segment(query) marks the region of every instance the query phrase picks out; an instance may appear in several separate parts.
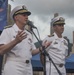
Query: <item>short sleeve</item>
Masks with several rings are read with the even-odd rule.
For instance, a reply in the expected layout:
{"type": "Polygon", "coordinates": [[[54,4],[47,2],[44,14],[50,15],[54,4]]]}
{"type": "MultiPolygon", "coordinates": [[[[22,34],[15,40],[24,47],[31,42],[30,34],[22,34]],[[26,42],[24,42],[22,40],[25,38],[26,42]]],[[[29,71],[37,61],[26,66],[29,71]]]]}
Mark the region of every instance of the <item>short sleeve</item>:
{"type": "MultiPolygon", "coordinates": [[[[53,38],[52,37],[48,37],[48,36],[43,40],[42,44],[44,47],[44,43],[47,41],[51,43],[53,40],[53,38]]],[[[51,47],[51,44],[46,48],[44,48],[48,51],[51,47]]]]}
{"type": "Polygon", "coordinates": [[[46,40],[47,42],[48,38],[47,36],[44,40],[43,38],[42,45],[43,45],[46,40]]]}
{"type": "Polygon", "coordinates": [[[9,42],[9,36],[6,29],[4,29],[0,37],[0,44],[5,44],[9,42]]]}
{"type": "Polygon", "coordinates": [[[32,50],[35,50],[36,48],[35,44],[33,42],[32,44],[32,50]]]}

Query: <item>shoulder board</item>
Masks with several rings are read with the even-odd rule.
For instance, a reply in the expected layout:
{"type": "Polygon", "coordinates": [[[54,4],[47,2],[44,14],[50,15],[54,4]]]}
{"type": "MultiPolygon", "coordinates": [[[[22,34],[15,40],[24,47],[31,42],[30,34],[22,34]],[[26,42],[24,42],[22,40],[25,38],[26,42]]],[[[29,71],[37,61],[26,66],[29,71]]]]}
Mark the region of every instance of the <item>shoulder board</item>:
{"type": "Polygon", "coordinates": [[[48,37],[51,37],[55,35],[53,35],[48,35],[48,37]]]}
{"type": "Polygon", "coordinates": [[[4,27],[4,29],[12,27],[14,25],[8,25],[4,27]]]}

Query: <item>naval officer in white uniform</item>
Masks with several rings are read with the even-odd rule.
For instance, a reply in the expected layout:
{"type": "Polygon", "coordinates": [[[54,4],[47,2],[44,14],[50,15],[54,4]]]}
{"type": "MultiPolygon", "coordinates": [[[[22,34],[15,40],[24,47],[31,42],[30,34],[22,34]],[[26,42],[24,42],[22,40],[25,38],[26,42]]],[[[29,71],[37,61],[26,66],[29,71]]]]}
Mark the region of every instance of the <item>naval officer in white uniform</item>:
{"type": "Polygon", "coordinates": [[[39,49],[40,48],[36,49],[33,43],[33,39],[31,33],[28,32],[25,28],[25,26],[28,20],[28,16],[32,13],[31,12],[27,10],[27,8],[23,5],[19,6],[18,6],[13,9],[10,14],[11,17],[14,21],[14,25],[8,27],[4,29],[0,37],[0,55],[6,54],[6,62],[4,66],[3,75],[33,75],[32,69],[31,60],[33,54],[36,54],[40,52],[39,49]]]}
{"type": "MultiPolygon", "coordinates": [[[[46,50],[55,64],[58,69],[61,73],[62,75],[66,75],[65,64],[65,59],[67,55],[68,49],[68,44],[67,40],[63,38],[62,34],[64,30],[65,20],[63,17],[58,16],[54,18],[53,18],[51,22],[54,32],[52,35],[48,35],[43,41],[43,45],[46,47],[47,47],[46,50]],[[44,44],[45,42],[46,44],[45,46],[44,44]]],[[[54,66],[51,61],[51,60],[48,59],[48,57],[46,57],[46,75],[59,75],[59,74],[54,66]]],[[[42,61],[43,59],[42,57],[41,61],[44,62],[42,61]]]]}

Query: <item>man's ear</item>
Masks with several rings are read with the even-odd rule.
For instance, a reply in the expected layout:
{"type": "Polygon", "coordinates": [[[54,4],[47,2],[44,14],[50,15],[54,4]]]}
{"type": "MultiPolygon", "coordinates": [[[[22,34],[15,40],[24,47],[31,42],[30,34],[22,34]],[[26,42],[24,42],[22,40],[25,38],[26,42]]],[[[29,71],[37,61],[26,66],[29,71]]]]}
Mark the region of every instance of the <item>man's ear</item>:
{"type": "Polygon", "coordinates": [[[17,20],[18,16],[15,16],[14,19],[17,20]]]}
{"type": "Polygon", "coordinates": [[[14,15],[14,20],[17,20],[18,18],[17,14],[15,17],[14,15]]]}
{"type": "Polygon", "coordinates": [[[53,30],[57,29],[56,28],[56,24],[54,27],[53,25],[53,30]]]}

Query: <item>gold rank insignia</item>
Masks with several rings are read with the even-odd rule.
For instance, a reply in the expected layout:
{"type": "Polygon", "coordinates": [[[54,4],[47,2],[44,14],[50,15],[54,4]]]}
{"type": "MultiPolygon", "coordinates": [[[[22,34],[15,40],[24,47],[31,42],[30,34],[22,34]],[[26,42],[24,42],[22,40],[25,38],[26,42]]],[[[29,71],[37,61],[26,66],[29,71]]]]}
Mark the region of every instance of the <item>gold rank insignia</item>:
{"type": "Polygon", "coordinates": [[[48,37],[51,37],[55,35],[53,35],[48,35],[48,37]]]}
{"type": "Polygon", "coordinates": [[[4,27],[4,29],[12,27],[14,25],[8,25],[4,27]]]}

